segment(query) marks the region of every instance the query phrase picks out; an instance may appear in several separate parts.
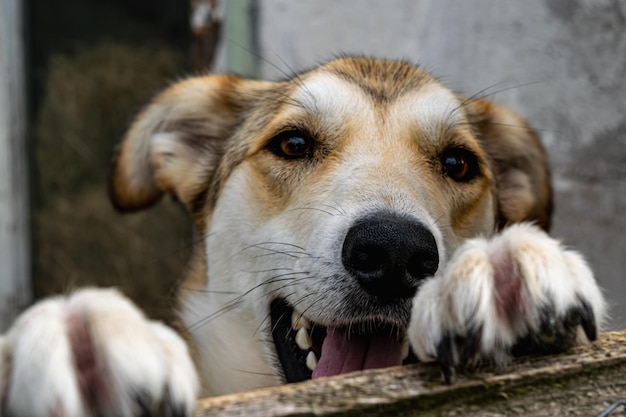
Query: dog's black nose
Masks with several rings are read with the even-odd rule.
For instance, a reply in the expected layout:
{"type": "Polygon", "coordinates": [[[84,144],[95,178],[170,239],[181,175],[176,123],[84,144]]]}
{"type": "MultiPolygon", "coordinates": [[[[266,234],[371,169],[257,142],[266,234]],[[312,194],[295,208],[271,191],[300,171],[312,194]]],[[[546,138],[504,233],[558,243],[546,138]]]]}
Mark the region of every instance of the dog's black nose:
{"type": "Polygon", "coordinates": [[[345,267],[356,279],[364,290],[385,302],[414,296],[421,280],[434,274],[438,268],[439,258],[435,238],[427,228],[417,221],[387,213],[380,213],[357,221],[349,230],[344,241],[342,252],[342,261],[345,267]]]}

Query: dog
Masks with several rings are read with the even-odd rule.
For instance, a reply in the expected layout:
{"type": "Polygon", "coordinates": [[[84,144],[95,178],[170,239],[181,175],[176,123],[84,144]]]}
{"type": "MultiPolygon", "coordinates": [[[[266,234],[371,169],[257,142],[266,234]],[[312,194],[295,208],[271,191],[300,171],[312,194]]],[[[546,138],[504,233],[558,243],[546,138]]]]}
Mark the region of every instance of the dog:
{"type": "Polygon", "coordinates": [[[511,111],[484,99],[455,94],[422,69],[406,62],[345,56],[280,82],[256,81],[229,75],[207,75],[180,81],[160,94],[139,114],[118,148],[111,177],[111,200],[120,211],[142,210],[169,193],[187,209],[195,225],[196,246],[177,299],[181,326],[177,331],[146,318],[129,300],[113,289],[81,289],[68,296],[43,300],[22,314],[0,341],[0,399],[4,416],[145,416],[164,409],[173,415],[190,415],[198,395],[217,395],[367,369],[397,366],[414,360],[439,362],[448,383],[458,368],[484,361],[503,363],[515,355],[557,352],[595,339],[606,317],[606,303],[589,267],[578,253],[566,248],[547,234],[552,208],[550,174],[544,149],[528,123],[511,111]]]}

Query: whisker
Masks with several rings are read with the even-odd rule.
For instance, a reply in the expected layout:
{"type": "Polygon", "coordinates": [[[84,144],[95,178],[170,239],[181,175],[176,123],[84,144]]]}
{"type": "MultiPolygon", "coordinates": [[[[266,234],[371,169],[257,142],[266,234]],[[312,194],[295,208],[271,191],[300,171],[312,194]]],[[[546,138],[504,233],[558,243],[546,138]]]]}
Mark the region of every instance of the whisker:
{"type": "Polygon", "coordinates": [[[459,107],[462,107],[476,99],[486,97],[485,93],[490,90],[494,88],[502,85],[506,83],[505,81],[499,81],[499,82],[489,85],[479,90],[473,94],[465,98],[465,100],[461,103],[459,107]]]}
{"type": "MultiPolygon", "coordinates": [[[[313,279],[317,277],[313,275],[303,277],[291,280],[292,281],[279,287],[269,292],[263,296],[254,301],[256,301],[268,295],[272,295],[273,294],[281,291],[289,287],[296,285],[300,282],[304,280],[313,279]]],[[[294,308],[301,302],[305,299],[316,294],[311,293],[303,296],[292,304],[294,308]]],[[[256,329],[255,334],[256,334],[265,321],[271,316],[268,314],[262,321],[256,329]]],[[[284,296],[285,299],[296,293],[294,292],[284,296]]],[[[301,318],[304,313],[300,313],[299,317],[301,318]]]]}
{"type": "Polygon", "coordinates": [[[336,215],[326,210],[316,207],[296,207],[294,208],[288,210],[288,211],[307,210],[317,211],[322,212],[329,215],[334,217],[336,215]]]}
{"type": "MultiPolygon", "coordinates": [[[[282,286],[275,290],[271,291],[268,295],[283,290],[283,289],[296,284],[305,279],[315,278],[315,276],[308,276],[306,277],[298,278],[289,283],[282,286]]],[[[265,322],[271,317],[271,313],[268,313],[257,327],[254,333],[256,335],[265,322]]],[[[298,302],[314,294],[310,293],[300,298],[298,302]]],[[[285,298],[289,296],[288,294],[285,298]]],[[[300,318],[303,315],[301,314],[300,318]]],[[[295,303],[293,306],[295,307],[295,303]]],[[[282,319],[282,314],[281,317],[282,319]]]]}
{"type": "Polygon", "coordinates": [[[273,272],[286,271],[292,271],[292,269],[290,268],[271,268],[273,269],[260,270],[252,271],[245,270],[241,271],[244,272],[252,274],[256,274],[273,272]]]}
{"type": "Polygon", "coordinates": [[[292,80],[301,87],[315,100],[310,91],[307,90],[304,84],[302,79],[296,71],[284,61],[280,55],[275,54],[278,59],[289,69],[290,73],[287,72],[271,61],[259,53],[243,45],[236,42],[231,39],[229,42],[234,45],[244,50],[249,53],[256,58],[266,63],[281,73],[287,80],[292,80]]]}
{"type": "Polygon", "coordinates": [[[182,287],[180,287],[180,290],[188,291],[193,292],[209,294],[230,295],[235,295],[240,294],[239,292],[231,291],[210,290],[198,288],[182,287]]]}
{"type": "Polygon", "coordinates": [[[193,333],[201,327],[209,323],[215,319],[231,311],[238,306],[243,300],[237,300],[236,302],[230,303],[216,311],[190,325],[188,330],[193,333]]]}
{"type": "Polygon", "coordinates": [[[467,125],[480,127],[491,126],[508,127],[512,128],[516,128],[528,131],[534,131],[550,133],[560,133],[559,131],[528,126],[503,123],[489,122],[462,122],[457,125],[467,125]]]}
{"type": "MultiPolygon", "coordinates": [[[[534,85],[542,84],[546,81],[531,81],[514,85],[490,92],[481,96],[483,98],[491,97],[504,92],[522,88],[534,85]]],[[[490,88],[503,84],[502,82],[496,84],[490,88]]],[[[483,90],[484,93],[487,90],[483,90]]]]}
{"type": "Polygon", "coordinates": [[[444,218],[445,214],[442,214],[434,220],[433,223],[435,225],[441,229],[450,228],[453,226],[450,224],[443,224],[439,222],[444,218]]]}
{"type": "Polygon", "coordinates": [[[338,205],[335,205],[321,204],[322,207],[326,207],[330,209],[335,210],[338,214],[339,215],[347,215],[347,212],[342,208],[338,205]]]}
{"type": "Polygon", "coordinates": [[[275,375],[270,373],[257,372],[244,370],[238,369],[233,369],[231,368],[233,371],[247,374],[251,375],[266,376],[275,377],[275,375]]]}
{"type": "Polygon", "coordinates": [[[222,91],[232,93],[251,98],[283,104],[289,104],[295,107],[304,108],[301,102],[300,102],[295,98],[288,95],[279,90],[274,89],[274,90],[264,92],[244,91],[237,90],[231,89],[225,89],[222,91]]]}
{"type": "Polygon", "coordinates": [[[478,99],[483,99],[497,95],[507,91],[534,85],[544,83],[544,81],[530,81],[530,82],[513,85],[486,93],[488,91],[505,83],[504,81],[500,81],[500,82],[490,85],[465,98],[461,103],[450,111],[450,115],[454,115],[458,111],[474,101],[478,99]]]}
{"type": "MultiPolygon", "coordinates": [[[[319,294],[317,298],[305,309],[300,313],[300,318],[301,318],[313,307],[321,300],[325,297],[325,294],[319,294]]],[[[309,297],[310,296],[315,294],[311,293],[302,297],[292,305],[296,309],[297,305],[301,303],[304,299],[309,297]]]]}
{"type": "MultiPolygon", "coordinates": [[[[259,332],[261,328],[266,321],[271,318],[271,310],[261,321],[255,330],[253,334],[253,336],[256,336],[259,332]]],[[[281,314],[281,315],[278,319],[276,325],[283,318],[284,314],[281,314]]],[[[275,326],[273,326],[270,332],[271,335],[275,329],[275,326]]]]}
{"type": "Polygon", "coordinates": [[[491,97],[504,92],[512,90],[526,87],[538,84],[544,83],[546,81],[532,81],[508,86],[497,90],[491,91],[488,93],[486,92],[494,88],[502,85],[506,83],[505,81],[501,81],[486,87],[467,97],[461,103],[459,107],[462,107],[468,104],[477,99],[481,99],[491,97]]]}
{"type": "Polygon", "coordinates": [[[232,300],[229,301],[221,308],[201,319],[189,326],[190,331],[194,331],[215,319],[231,311],[240,305],[245,297],[254,291],[264,286],[283,281],[293,281],[294,277],[288,277],[289,275],[300,274],[310,274],[306,272],[294,272],[271,277],[267,279],[263,282],[249,289],[232,300]]]}
{"type": "Polygon", "coordinates": [[[252,257],[252,259],[257,259],[275,255],[284,255],[293,258],[300,258],[299,254],[302,254],[299,252],[294,252],[274,251],[269,252],[271,253],[262,254],[252,257]]]}
{"type": "Polygon", "coordinates": [[[262,245],[278,245],[290,247],[298,249],[302,251],[306,251],[303,247],[293,244],[283,242],[273,241],[266,241],[268,242],[263,242],[252,244],[248,246],[245,247],[241,250],[242,252],[249,249],[257,247],[262,247],[262,245]]]}
{"type": "Polygon", "coordinates": [[[232,254],[232,259],[240,255],[244,252],[251,249],[258,249],[266,251],[271,253],[254,256],[256,258],[260,258],[265,256],[274,255],[284,255],[293,258],[299,258],[303,256],[310,256],[303,247],[293,244],[282,242],[267,241],[269,242],[261,242],[249,245],[243,248],[233,255],[232,254]],[[266,247],[266,245],[275,245],[287,247],[297,249],[292,251],[281,251],[281,250],[269,247],[266,247]]]}
{"type": "Polygon", "coordinates": [[[445,213],[443,213],[433,221],[435,223],[433,224],[438,224],[441,219],[445,216],[445,213]]]}
{"type": "MultiPolygon", "coordinates": [[[[276,328],[280,322],[282,320],[285,318],[285,314],[283,313],[276,321],[276,322],[272,327],[270,331],[270,335],[272,335],[276,329],[276,328]]],[[[256,335],[265,321],[271,316],[271,313],[269,313],[259,325],[255,331],[254,335],[255,334],[256,335]]],[[[287,334],[288,337],[289,333],[289,331],[287,334]]]]}
{"type": "Polygon", "coordinates": [[[268,93],[268,95],[258,94],[248,92],[248,93],[237,92],[237,94],[246,95],[253,98],[262,99],[262,100],[283,105],[287,104],[300,109],[305,109],[304,105],[296,99],[278,90],[274,90],[268,93]]]}
{"type": "MultiPolygon", "coordinates": [[[[311,293],[308,294],[303,296],[292,304],[292,306],[295,310],[295,307],[307,298],[317,294],[311,293]]],[[[267,315],[266,315],[254,332],[255,335],[259,332],[264,323],[270,318],[271,314],[271,313],[267,315]]],[[[276,324],[272,327],[271,331],[271,335],[280,321],[284,316],[284,314],[282,314],[280,318],[277,320],[276,324]]],[[[300,319],[303,317],[304,313],[300,313],[299,318],[300,319]]],[[[289,331],[286,335],[286,337],[288,337],[290,333],[289,331]]],[[[313,303],[311,306],[306,309],[307,310],[313,305],[313,303]]],[[[319,300],[322,297],[318,297],[319,300]]]]}
{"type": "Polygon", "coordinates": [[[291,76],[287,75],[287,74],[272,63],[266,60],[270,65],[274,65],[274,67],[283,73],[287,77],[294,81],[297,85],[301,87],[311,98],[316,110],[318,110],[316,97],[315,97],[305,84],[300,75],[278,54],[274,54],[281,62],[290,72],[291,76]]]}
{"type": "Polygon", "coordinates": [[[293,79],[297,82],[298,82],[300,86],[304,87],[304,85],[303,81],[297,71],[284,60],[278,53],[274,53],[274,54],[289,71],[289,75],[287,72],[283,71],[275,65],[267,60],[265,62],[269,63],[270,65],[274,65],[274,68],[278,69],[280,71],[287,77],[293,79]]]}

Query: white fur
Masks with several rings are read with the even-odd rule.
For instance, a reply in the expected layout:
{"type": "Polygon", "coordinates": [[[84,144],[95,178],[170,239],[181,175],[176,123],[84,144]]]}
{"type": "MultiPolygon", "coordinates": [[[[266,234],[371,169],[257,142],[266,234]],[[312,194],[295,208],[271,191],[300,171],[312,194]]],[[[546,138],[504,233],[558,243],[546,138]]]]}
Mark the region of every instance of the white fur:
{"type": "Polygon", "coordinates": [[[10,370],[3,375],[7,390],[6,410],[11,414],[34,417],[55,415],[72,416],[91,416],[92,406],[96,406],[101,416],[136,416],[140,410],[135,399],[136,394],[146,394],[155,407],[164,398],[165,390],[169,386],[172,402],[192,411],[198,391],[198,381],[185,343],[171,330],[160,324],[151,322],[129,301],[114,290],[83,289],[66,298],[59,297],[41,302],[25,312],[4,337],[1,343],[4,361],[1,368],[10,370]],[[81,319],[89,331],[93,346],[93,352],[107,387],[96,387],[97,404],[85,404],[80,393],[73,355],[68,334],[70,327],[77,324],[70,317],[81,319]]]}
{"type": "Polygon", "coordinates": [[[362,120],[374,120],[375,115],[367,97],[359,88],[331,74],[324,73],[314,75],[307,79],[305,83],[297,88],[293,96],[294,100],[299,103],[299,107],[292,108],[294,110],[305,109],[324,121],[327,125],[339,128],[347,123],[358,123],[362,120]]]}
{"type": "MultiPolygon", "coordinates": [[[[475,328],[480,327],[482,332],[479,355],[483,357],[502,361],[507,359],[509,350],[519,338],[531,331],[539,332],[539,313],[551,297],[556,317],[563,317],[579,304],[578,296],[587,301],[594,311],[597,329],[601,327],[606,315],[605,302],[589,268],[578,253],[563,248],[558,242],[536,227],[528,224],[512,225],[491,239],[477,238],[469,240],[457,250],[447,266],[423,284],[414,300],[409,335],[414,351],[422,361],[434,360],[437,356],[437,348],[445,333],[466,337],[475,328]],[[499,301],[495,288],[493,263],[500,257],[509,257],[514,266],[510,280],[520,281],[520,299],[525,307],[520,314],[507,317],[498,314],[499,301]]],[[[505,311],[512,306],[501,305],[505,311]]]]}
{"type": "Polygon", "coordinates": [[[51,299],[39,303],[21,316],[4,338],[3,343],[3,375],[10,371],[11,378],[3,384],[7,390],[6,410],[19,410],[21,415],[37,417],[50,415],[56,410],[69,417],[90,416],[79,394],[77,379],[73,372],[72,355],[68,341],[65,336],[67,331],[64,319],[63,301],[59,299],[51,299]]]}
{"type": "Polygon", "coordinates": [[[459,102],[451,91],[433,83],[425,86],[416,92],[400,98],[393,106],[393,112],[397,113],[402,127],[403,128],[411,127],[420,132],[420,139],[424,141],[439,141],[441,134],[451,127],[464,121],[459,111],[459,102]]]}

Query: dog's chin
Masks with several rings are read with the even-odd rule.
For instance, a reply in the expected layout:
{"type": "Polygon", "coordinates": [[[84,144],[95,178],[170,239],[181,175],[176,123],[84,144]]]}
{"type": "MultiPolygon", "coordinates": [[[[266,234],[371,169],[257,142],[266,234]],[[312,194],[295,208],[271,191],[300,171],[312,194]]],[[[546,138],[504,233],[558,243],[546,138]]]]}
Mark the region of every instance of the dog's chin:
{"type": "Polygon", "coordinates": [[[272,301],[270,308],[271,314],[272,336],[277,356],[286,381],[290,383],[362,370],[389,367],[418,362],[409,346],[405,329],[389,323],[370,321],[361,323],[355,322],[336,327],[332,326],[324,326],[308,319],[282,299],[272,301]]]}

